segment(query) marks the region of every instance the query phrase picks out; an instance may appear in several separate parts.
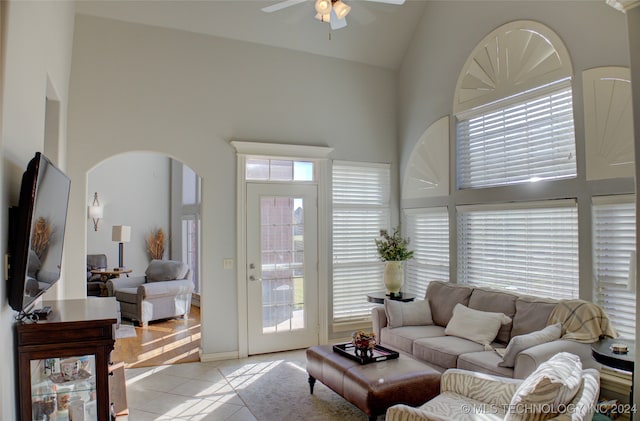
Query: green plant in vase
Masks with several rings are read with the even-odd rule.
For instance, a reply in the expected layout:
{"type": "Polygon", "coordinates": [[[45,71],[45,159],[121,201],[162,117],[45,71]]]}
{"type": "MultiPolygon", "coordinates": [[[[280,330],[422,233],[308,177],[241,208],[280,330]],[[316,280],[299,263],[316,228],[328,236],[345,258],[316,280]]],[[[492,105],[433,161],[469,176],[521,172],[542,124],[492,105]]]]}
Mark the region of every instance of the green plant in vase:
{"type": "Polygon", "coordinates": [[[404,282],[403,262],[412,258],[414,253],[409,247],[409,239],[402,237],[399,225],[393,229],[392,235],[386,230],[381,230],[380,233],[381,238],[375,240],[378,253],[381,261],[385,262],[384,277],[384,282],[388,294],[392,297],[400,295],[400,290],[404,282]]]}

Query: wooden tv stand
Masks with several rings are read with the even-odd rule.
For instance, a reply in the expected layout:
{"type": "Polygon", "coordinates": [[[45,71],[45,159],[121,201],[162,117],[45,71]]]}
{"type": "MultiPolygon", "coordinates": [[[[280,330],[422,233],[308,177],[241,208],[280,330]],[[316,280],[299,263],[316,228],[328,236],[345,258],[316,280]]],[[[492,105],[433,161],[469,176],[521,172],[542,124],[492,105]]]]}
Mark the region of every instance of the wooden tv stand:
{"type": "Polygon", "coordinates": [[[50,411],[54,400],[55,406],[54,412],[59,420],[68,420],[68,408],[65,408],[66,399],[82,399],[85,404],[86,420],[108,421],[110,416],[109,377],[110,353],[114,349],[115,339],[114,329],[117,322],[117,303],[114,297],[90,297],[85,299],[65,300],[44,302],[43,306],[51,306],[52,311],[46,320],[35,323],[16,323],[16,339],[18,350],[18,365],[20,412],[21,421],[30,421],[38,418],[42,412],[50,411]],[[60,370],[62,360],[79,358],[81,368],[76,376],[64,378],[60,370]]]}

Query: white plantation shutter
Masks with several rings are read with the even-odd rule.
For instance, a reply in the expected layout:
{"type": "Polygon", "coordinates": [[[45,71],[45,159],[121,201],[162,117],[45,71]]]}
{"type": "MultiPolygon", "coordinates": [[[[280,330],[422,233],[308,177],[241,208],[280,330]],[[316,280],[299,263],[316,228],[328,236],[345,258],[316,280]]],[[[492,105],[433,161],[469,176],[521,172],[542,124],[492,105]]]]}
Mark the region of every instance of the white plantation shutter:
{"type": "Polygon", "coordinates": [[[578,297],[579,278],[578,273],[578,218],[575,200],[557,200],[541,202],[514,204],[458,207],[458,281],[475,286],[485,286],[510,290],[518,293],[545,296],[560,299],[572,299],[578,297]]]}
{"type": "Polygon", "coordinates": [[[593,258],[596,293],[596,301],[607,313],[617,331],[623,336],[631,339],[635,339],[635,276],[630,277],[630,265],[632,265],[632,257],[635,253],[635,201],[633,196],[622,196],[618,197],[594,197],[592,207],[593,235],[593,258]]]}
{"type": "Polygon", "coordinates": [[[416,295],[420,298],[424,297],[429,282],[433,280],[449,281],[449,216],[447,207],[437,207],[437,208],[405,210],[404,235],[410,238],[409,248],[414,251],[414,258],[405,263],[405,280],[404,291],[416,295]]]}
{"type": "Polygon", "coordinates": [[[382,277],[383,265],[378,256],[374,240],[380,236],[380,229],[389,229],[390,168],[389,164],[374,164],[334,161],[332,173],[333,219],[333,322],[342,322],[369,319],[372,304],[367,301],[367,294],[380,291],[384,288],[382,277]]]}
{"type": "Polygon", "coordinates": [[[481,115],[473,115],[460,119],[457,125],[458,154],[457,158],[458,188],[475,188],[496,186],[541,180],[570,178],[576,176],[575,144],[571,87],[566,83],[554,91],[514,104],[513,98],[509,98],[509,105],[503,105],[499,102],[491,105],[491,111],[486,111],[481,115]]]}

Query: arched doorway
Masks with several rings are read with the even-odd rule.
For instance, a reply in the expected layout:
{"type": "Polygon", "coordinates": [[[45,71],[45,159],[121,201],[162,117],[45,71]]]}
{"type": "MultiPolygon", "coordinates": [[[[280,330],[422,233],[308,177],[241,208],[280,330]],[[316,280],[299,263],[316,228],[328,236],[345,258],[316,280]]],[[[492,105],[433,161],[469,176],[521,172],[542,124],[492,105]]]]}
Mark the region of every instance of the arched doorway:
{"type": "MultiPolygon", "coordinates": [[[[196,310],[191,312],[189,318],[155,322],[144,328],[136,327],[127,319],[122,322],[130,336],[119,337],[128,341],[129,356],[125,360],[130,367],[198,361],[200,333],[199,306],[200,286],[201,177],[187,165],[164,154],[151,152],[127,152],[104,160],[87,172],[87,192],[90,204],[96,194],[103,209],[102,216],[95,226],[93,220],[88,220],[86,244],[87,256],[105,254],[108,269],[123,266],[132,272],[126,276],[143,276],[152,257],[183,261],[189,266],[195,290],[191,301],[196,310]],[[159,255],[153,255],[150,246],[160,229],[162,231],[164,251],[159,255]],[[129,234],[121,246],[116,234],[121,231],[123,226],[129,234]],[[133,338],[137,336],[139,343],[134,345],[133,338]]],[[[119,347],[117,342],[114,354],[118,355],[119,347]]]]}

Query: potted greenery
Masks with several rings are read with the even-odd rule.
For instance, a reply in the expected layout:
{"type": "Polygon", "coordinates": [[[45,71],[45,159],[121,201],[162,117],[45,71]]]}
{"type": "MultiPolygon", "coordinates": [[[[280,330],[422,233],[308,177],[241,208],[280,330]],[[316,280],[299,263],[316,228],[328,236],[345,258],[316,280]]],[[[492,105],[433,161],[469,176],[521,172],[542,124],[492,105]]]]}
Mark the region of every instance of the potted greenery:
{"type": "Polygon", "coordinates": [[[403,262],[412,258],[414,252],[408,249],[409,239],[401,237],[400,226],[396,226],[391,236],[387,230],[380,230],[381,239],[376,239],[375,241],[380,259],[385,262],[384,275],[384,282],[389,296],[398,295],[404,282],[403,262]]]}

